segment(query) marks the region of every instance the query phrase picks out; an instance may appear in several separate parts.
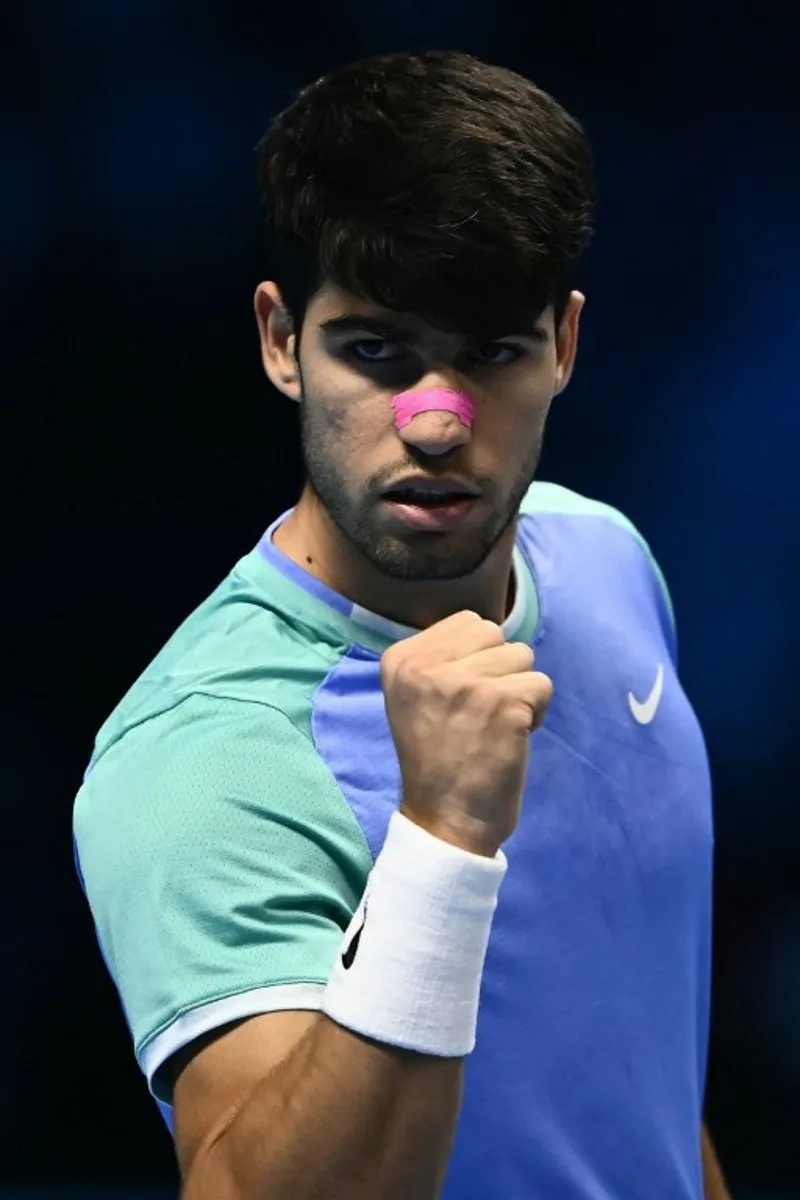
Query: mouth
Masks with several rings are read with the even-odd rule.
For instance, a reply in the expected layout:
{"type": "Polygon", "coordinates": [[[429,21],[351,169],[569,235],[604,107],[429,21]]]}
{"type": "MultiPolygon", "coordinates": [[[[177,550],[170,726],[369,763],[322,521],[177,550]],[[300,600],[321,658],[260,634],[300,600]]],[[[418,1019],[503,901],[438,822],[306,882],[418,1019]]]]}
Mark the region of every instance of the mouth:
{"type": "Polygon", "coordinates": [[[452,490],[413,488],[396,488],[383,495],[383,500],[394,517],[407,526],[424,530],[445,530],[455,526],[465,519],[477,504],[480,498],[477,494],[452,490]]]}

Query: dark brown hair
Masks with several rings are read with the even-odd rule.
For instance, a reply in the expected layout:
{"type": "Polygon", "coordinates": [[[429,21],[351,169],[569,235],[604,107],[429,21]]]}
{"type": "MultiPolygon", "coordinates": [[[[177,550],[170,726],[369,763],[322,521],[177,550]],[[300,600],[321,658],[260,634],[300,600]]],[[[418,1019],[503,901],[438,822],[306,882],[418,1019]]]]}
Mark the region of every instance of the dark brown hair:
{"type": "Polygon", "coordinates": [[[559,319],[591,235],[594,186],[591,154],[583,129],[553,98],[520,75],[461,52],[429,51],[377,55],[338,69],[300,90],[292,104],[274,118],[259,146],[259,187],[268,229],[271,277],[277,281],[299,333],[308,300],[326,280],[385,308],[416,313],[438,328],[471,336],[494,336],[526,327],[552,303],[559,319]]]}

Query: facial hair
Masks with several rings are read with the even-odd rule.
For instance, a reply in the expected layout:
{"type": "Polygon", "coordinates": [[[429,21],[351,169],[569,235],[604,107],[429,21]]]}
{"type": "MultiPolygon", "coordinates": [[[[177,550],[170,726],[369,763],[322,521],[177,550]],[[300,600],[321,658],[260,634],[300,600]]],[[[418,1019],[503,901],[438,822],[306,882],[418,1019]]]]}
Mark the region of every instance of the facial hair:
{"type": "MultiPolygon", "coordinates": [[[[496,499],[497,488],[493,480],[474,480],[484,490],[480,502],[488,509],[483,524],[466,536],[457,530],[443,534],[416,534],[410,531],[407,537],[382,529],[377,513],[381,484],[379,480],[367,481],[361,497],[354,497],[345,470],[346,454],[338,450],[343,441],[343,431],[319,404],[309,402],[303,389],[300,411],[301,446],[307,484],[341,533],[373,567],[386,577],[406,581],[429,581],[454,580],[470,575],[480,567],[509,526],[517,517],[520,504],[533,480],[541,453],[542,431],[537,428],[533,442],[505,498],[496,499]]],[[[409,470],[419,470],[420,463],[410,462],[409,470]]]]}

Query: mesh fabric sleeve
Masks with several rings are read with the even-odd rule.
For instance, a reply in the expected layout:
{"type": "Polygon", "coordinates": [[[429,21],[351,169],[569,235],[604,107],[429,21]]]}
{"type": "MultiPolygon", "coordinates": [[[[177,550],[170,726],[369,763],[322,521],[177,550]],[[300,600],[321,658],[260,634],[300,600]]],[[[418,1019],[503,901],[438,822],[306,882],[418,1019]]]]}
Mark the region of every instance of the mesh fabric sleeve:
{"type": "Polygon", "coordinates": [[[280,711],[263,705],[195,695],[134,727],[96,759],[75,802],[74,829],[79,864],[104,958],[120,995],[138,1059],[156,1094],[165,1099],[157,1069],[178,1049],[201,1034],[240,1017],[281,1008],[318,1008],[341,938],[361,898],[373,862],[359,825],[309,738],[280,711]]]}

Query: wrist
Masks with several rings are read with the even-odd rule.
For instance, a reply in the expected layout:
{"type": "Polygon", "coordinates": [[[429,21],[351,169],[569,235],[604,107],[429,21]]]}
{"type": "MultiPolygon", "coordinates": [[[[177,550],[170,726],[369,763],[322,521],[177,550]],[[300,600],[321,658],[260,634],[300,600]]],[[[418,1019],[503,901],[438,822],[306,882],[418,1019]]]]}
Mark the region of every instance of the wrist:
{"type": "Polygon", "coordinates": [[[489,858],[495,858],[501,846],[496,833],[488,828],[485,823],[466,814],[438,814],[431,816],[420,811],[404,798],[399,807],[399,812],[418,826],[439,839],[470,853],[489,858]]]}
{"type": "Polygon", "coordinates": [[[481,976],[498,894],[508,865],[504,855],[479,856],[433,835],[398,811],[391,816],[386,839],[369,876],[364,895],[349,925],[326,988],[322,1011],[339,1024],[374,1040],[419,1053],[443,1057],[459,1057],[472,1051],[475,1043],[481,976]]]}

